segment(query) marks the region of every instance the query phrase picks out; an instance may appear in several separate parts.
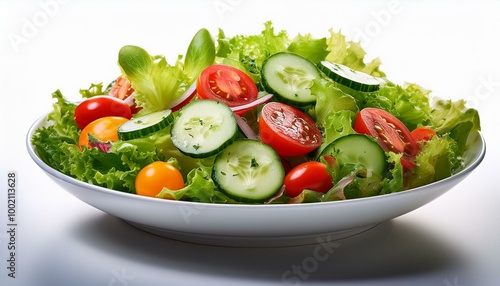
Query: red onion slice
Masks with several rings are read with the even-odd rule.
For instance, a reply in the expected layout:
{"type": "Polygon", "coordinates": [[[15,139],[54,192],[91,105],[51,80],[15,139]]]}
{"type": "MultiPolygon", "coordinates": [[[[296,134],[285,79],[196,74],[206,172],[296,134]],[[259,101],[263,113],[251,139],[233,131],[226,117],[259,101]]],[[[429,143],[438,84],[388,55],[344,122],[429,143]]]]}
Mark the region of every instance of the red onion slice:
{"type": "Polygon", "coordinates": [[[196,79],[191,85],[180,97],[173,101],[168,104],[166,108],[168,109],[172,109],[172,111],[175,111],[179,109],[186,104],[193,98],[196,93],[196,81],[197,83],[196,79]]]}
{"type": "Polygon", "coordinates": [[[234,111],[232,112],[236,112],[253,108],[270,100],[273,96],[273,94],[268,94],[266,95],[261,97],[247,104],[233,107],[230,108],[234,111]]]}
{"type": "Polygon", "coordinates": [[[257,140],[258,138],[254,131],[253,130],[247,122],[240,116],[236,114],[234,114],[235,117],[238,125],[241,130],[245,135],[248,139],[250,139],[257,140]]]}

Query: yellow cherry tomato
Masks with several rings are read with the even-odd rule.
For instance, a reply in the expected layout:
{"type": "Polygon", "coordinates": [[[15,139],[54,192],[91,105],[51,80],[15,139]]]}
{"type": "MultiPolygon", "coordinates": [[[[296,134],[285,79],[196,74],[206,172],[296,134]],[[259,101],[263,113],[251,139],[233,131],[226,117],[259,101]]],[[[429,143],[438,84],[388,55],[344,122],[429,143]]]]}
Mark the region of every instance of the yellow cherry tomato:
{"type": "Polygon", "coordinates": [[[135,180],[136,194],[151,197],[156,197],[164,187],[173,190],[178,190],[184,187],[184,180],[182,174],[176,167],[169,163],[160,161],[156,161],[146,166],[140,170],[135,180]]]}
{"type": "Polygon", "coordinates": [[[81,132],[79,139],[79,146],[85,146],[89,147],[89,133],[96,138],[104,142],[110,141],[114,141],[118,140],[118,127],[129,120],[123,117],[111,116],[107,116],[95,120],[88,124],[81,132]]]}

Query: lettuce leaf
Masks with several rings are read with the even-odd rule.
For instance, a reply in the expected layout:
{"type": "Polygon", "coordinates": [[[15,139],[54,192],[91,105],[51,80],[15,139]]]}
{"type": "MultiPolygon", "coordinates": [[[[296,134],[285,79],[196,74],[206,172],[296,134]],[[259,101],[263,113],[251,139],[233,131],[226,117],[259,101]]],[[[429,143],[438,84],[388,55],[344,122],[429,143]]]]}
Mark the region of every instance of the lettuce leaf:
{"type": "Polygon", "coordinates": [[[190,80],[190,82],[194,82],[199,75],[205,68],[214,63],[215,57],[215,45],[210,33],[207,29],[200,29],[195,35],[192,40],[187,50],[186,55],[184,61],[184,70],[186,74],[190,80]]]}
{"type": "Polygon", "coordinates": [[[82,98],[89,98],[95,96],[106,94],[109,92],[105,89],[103,89],[103,83],[99,83],[95,84],[93,83],[86,89],[80,89],[79,92],[81,94],[82,98]]]}
{"type": "Polygon", "coordinates": [[[443,136],[435,136],[421,147],[421,151],[416,158],[416,167],[412,169],[410,174],[407,176],[404,187],[407,189],[422,186],[442,179],[450,176],[461,169],[463,167],[462,154],[458,147],[458,143],[447,134],[443,136]]]}
{"type": "Polygon", "coordinates": [[[219,29],[218,40],[218,45],[216,51],[217,61],[221,63],[233,66],[247,73],[258,85],[260,82],[260,70],[265,59],[270,55],[279,52],[285,51],[291,41],[285,31],[275,32],[271,22],[267,21],[264,25],[264,29],[260,34],[250,35],[236,35],[230,38],[226,37],[222,29],[219,29]]]}
{"type": "Polygon", "coordinates": [[[334,83],[328,78],[323,77],[316,81],[311,88],[311,93],[316,96],[316,102],[314,107],[307,112],[315,119],[317,125],[322,132],[323,138],[322,144],[316,153],[318,154],[330,143],[342,136],[355,133],[352,127],[358,108],[355,99],[349,95],[336,88],[334,83]]]}
{"type": "Polygon", "coordinates": [[[404,171],[401,162],[402,153],[387,152],[386,154],[388,158],[388,163],[391,167],[388,172],[385,179],[381,181],[381,187],[380,194],[385,194],[402,191],[404,188],[404,171]]]}
{"type": "Polygon", "coordinates": [[[141,47],[129,45],[121,48],[119,52],[118,60],[123,76],[129,80],[134,90],[134,96],[137,105],[143,108],[145,112],[152,112],[165,109],[169,103],[178,98],[188,87],[189,81],[189,77],[184,73],[181,61],[178,59],[175,65],[169,65],[164,56],[156,56],[154,57],[141,47]]]}
{"type": "Polygon", "coordinates": [[[302,56],[307,59],[316,64],[325,59],[325,58],[330,52],[328,49],[326,38],[318,38],[320,39],[313,38],[311,34],[307,34],[303,35],[299,34],[292,40],[287,49],[290,52],[292,52],[302,56]]]}
{"type": "Polygon", "coordinates": [[[65,153],[67,149],[78,149],[77,145],[80,131],[74,120],[74,112],[76,105],[67,101],[59,90],[52,93],[52,98],[56,99],[52,106],[54,110],[48,115],[47,120],[51,125],[39,128],[34,134],[32,139],[32,143],[39,157],[45,162],[57,170],[61,171],[67,168],[65,161],[61,160],[66,156],[65,153]]]}
{"type": "Polygon", "coordinates": [[[183,64],[181,54],[173,66],[166,62],[166,58],[162,55],[151,56],[145,49],[132,45],[123,46],[120,50],[118,56],[118,63],[123,76],[129,80],[134,90],[134,97],[138,106],[144,109],[143,113],[148,112],[153,112],[165,109],[169,103],[180,97],[195,80],[204,68],[212,64],[215,59],[215,45],[209,32],[205,29],[201,29],[194,36],[187,50],[186,56],[183,64]]]}
{"type": "Polygon", "coordinates": [[[321,201],[331,201],[351,199],[374,196],[380,193],[381,186],[380,182],[384,179],[379,175],[366,176],[366,168],[360,164],[345,164],[341,165],[332,157],[325,156],[321,158],[321,161],[327,165],[327,171],[332,177],[333,187],[321,197],[321,201]]]}
{"type": "Polygon", "coordinates": [[[327,45],[330,52],[324,59],[328,61],[345,65],[355,70],[361,71],[376,77],[385,77],[385,73],[380,70],[381,62],[379,58],[374,59],[366,64],[365,61],[365,57],[366,53],[359,43],[346,40],[345,36],[340,31],[336,33],[333,29],[329,29],[330,36],[327,40],[327,45]]]}
{"type": "Polygon", "coordinates": [[[465,152],[466,141],[471,133],[481,130],[479,112],[475,109],[466,107],[466,102],[463,100],[455,101],[438,99],[434,102],[432,114],[433,121],[432,128],[439,134],[445,134],[449,133],[450,137],[456,141],[458,145],[458,148],[461,153],[465,152]]]}

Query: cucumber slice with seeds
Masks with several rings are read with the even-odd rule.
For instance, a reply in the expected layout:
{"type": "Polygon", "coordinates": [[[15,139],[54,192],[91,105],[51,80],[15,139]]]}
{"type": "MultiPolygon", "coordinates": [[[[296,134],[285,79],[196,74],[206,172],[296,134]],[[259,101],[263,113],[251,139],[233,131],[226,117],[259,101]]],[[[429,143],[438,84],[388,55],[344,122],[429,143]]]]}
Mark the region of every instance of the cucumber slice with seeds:
{"type": "Polygon", "coordinates": [[[378,90],[380,87],[381,80],[368,74],[358,71],[352,69],[344,65],[339,64],[326,61],[321,61],[318,65],[319,70],[326,74],[330,78],[334,81],[345,86],[354,90],[365,92],[372,92],[378,90]]]}
{"type": "Polygon", "coordinates": [[[122,124],[118,129],[118,135],[119,139],[124,140],[129,140],[144,137],[150,134],[158,131],[163,129],[167,127],[172,123],[173,119],[172,111],[168,109],[152,113],[139,117],[130,119],[130,120],[122,124]]]}
{"type": "Polygon", "coordinates": [[[373,173],[384,176],[387,169],[387,159],[384,151],[374,138],[368,136],[363,134],[351,134],[338,138],[331,143],[322,151],[320,156],[327,155],[331,155],[341,164],[362,164],[366,169],[369,177],[373,173]]]}
{"type": "Polygon", "coordinates": [[[298,107],[306,106],[312,104],[316,101],[316,97],[311,93],[310,88],[313,84],[314,80],[319,78],[321,75],[317,67],[310,61],[303,57],[293,53],[285,52],[281,52],[269,56],[264,62],[261,71],[263,85],[267,92],[275,94],[281,102],[289,104],[298,107]]]}
{"type": "Polygon", "coordinates": [[[232,110],[226,104],[213,100],[199,100],[191,102],[180,110],[171,128],[171,133],[172,143],[184,154],[194,158],[203,158],[215,155],[221,150],[234,141],[238,131],[238,126],[232,110]]]}
{"type": "Polygon", "coordinates": [[[216,157],[212,171],[212,179],[220,191],[239,202],[253,203],[264,202],[278,192],[282,186],[285,172],[279,156],[273,148],[266,144],[256,140],[246,139],[242,139],[234,142],[221,151],[216,157]]]}

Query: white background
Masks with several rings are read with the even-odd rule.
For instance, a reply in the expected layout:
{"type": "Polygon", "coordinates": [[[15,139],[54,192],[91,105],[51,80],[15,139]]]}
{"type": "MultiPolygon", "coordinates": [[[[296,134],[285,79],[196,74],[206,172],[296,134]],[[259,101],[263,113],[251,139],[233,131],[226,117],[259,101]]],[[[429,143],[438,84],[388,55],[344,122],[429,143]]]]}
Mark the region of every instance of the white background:
{"type": "Polygon", "coordinates": [[[500,1],[351,1],[281,1],[219,0],[197,1],[89,1],[65,0],[12,1],[0,0],[0,197],[0,285],[289,285],[461,285],[465,286],[498,285],[500,260],[500,195],[498,191],[498,113],[500,89],[500,16],[500,1]],[[165,54],[171,62],[180,54],[184,54],[191,38],[198,29],[205,27],[215,35],[220,27],[229,35],[260,33],[266,20],[272,20],[276,30],[286,29],[290,36],[309,32],[317,36],[326,36],[329,28],[342,31],[349,39],[361,41],[368,53],[367,58],[380,57],[388,77],[398,83],[415,82],[433,91],[433,95],[446,98],[465,99],[480,112],[483,132],[488,148],[485,160],[465,181],[435,201],[415,211],[382,224],[366,233],[339,242],[339,246],[326,261],[308,264],[316,246],[270,249],[243,249],[203,246],[168,240],[139,231],[123,222],[85,204],[68,194],[49,179],[30,159],[25,149],[25,135],[31,124],[51,108],[51,93],[59,88],[69,99],[79,99],[79,88],[87,88],[91,82],[108,82],[118,75],[117,52],[125,44],[140,45],[153,54],[165,54]],[[17,173],[17,217],[18,221],[16,279],[7,277],[7,233],[6,180],[9,170],[17,173]],[[282,280],[283,274],[298,266],[306,266],[307,270],[293,280],[282,280]]]}

